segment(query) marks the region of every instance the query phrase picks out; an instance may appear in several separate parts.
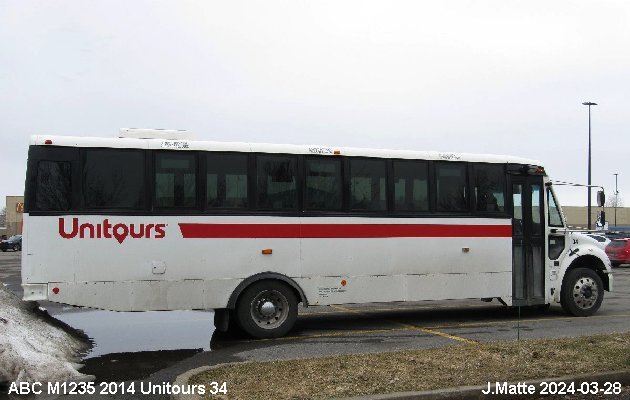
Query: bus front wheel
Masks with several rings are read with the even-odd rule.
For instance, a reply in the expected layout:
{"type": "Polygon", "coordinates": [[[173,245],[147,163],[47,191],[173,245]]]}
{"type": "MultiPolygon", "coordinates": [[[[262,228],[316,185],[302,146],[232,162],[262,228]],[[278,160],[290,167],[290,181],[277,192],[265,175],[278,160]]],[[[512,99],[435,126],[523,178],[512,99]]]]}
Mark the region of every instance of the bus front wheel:
{"type": "Polygon", "coordinates": [[[293,290],[283,283],[276,281],[259,281],[248,287],[239,298],[236,308],[236,316],[239,326],[250,335],[257,338],[274,338],[284,336],[293,326],[297,318],[297,300],[293,290]]]}
{"type": "Polygon", "coordinates": [[[568,272],[563,283],[561,297],[561,305],[566,312],[574,316],[583,317],[592,315],[600,308],[604,294],[602,280],[595,271],[587,268],[577,268],[568,272]]]}

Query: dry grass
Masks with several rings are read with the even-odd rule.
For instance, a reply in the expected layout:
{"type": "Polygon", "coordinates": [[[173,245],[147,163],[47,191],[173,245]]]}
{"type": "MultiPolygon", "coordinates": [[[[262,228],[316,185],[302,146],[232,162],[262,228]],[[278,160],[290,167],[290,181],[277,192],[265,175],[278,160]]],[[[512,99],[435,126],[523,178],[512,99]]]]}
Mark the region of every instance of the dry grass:
{"type": "Polygon", "coordinates": [[[467,385],[482,385],[489,381],[513,381],[621,369],[630,367],[630,333],[550,340],[529,340],[517,342],[502,342],[483,344],[467,344],[435,349],[373,354],[349,355],[299,360],[247,363],[216,368],[190,378],[190,384],[201,384],[214,381],[227,382],[229,399],[297,399],[341,397],[394,392],[426,390],[467,385]]]}

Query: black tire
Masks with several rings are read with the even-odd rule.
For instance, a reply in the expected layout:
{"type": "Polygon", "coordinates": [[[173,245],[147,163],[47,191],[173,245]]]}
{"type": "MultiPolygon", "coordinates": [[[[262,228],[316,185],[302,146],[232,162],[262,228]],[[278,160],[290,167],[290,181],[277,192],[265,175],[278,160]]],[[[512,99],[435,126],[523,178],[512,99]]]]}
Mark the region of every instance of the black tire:
{"type": "Polygon", "coordinates": [[[565,276],[562,287],[561,298],[561,304],[564,311],[573,316],[584,317],[592,315],[599,309],[602,303],[604,295],[604,290],[602,280],[596,272],[587,268],[576,268],[568,272],[565,276]]]}
{"type": "Polygon", "coordinates": [[[235,325],[234,316],[232,310],[226,309],[214,309],[214,324],[216,331],[220,332],[225,333],[229,331],[231,326],[235,325]]]}
{"type": "Polygon", "coordinates": [[[2,248],[1,250],[2,252],[6,252],[8,250],[6,248],[2,248]]]}
{"type": "Polygon", "coordinates": [[[297,319],[297,299],[292,289],[282,282],[268,280],[256,282],[243,291],[238,300],[236,307],[236,319],[241,329],[248,334],[256,338],[272,338],[281,337],[291,330],[297,319]]]}
{"type": "Polygon", "coordinates": [[[13,251],[16,252],[18,251],[18,245],[14,245],[13,247],[13,251]]]}

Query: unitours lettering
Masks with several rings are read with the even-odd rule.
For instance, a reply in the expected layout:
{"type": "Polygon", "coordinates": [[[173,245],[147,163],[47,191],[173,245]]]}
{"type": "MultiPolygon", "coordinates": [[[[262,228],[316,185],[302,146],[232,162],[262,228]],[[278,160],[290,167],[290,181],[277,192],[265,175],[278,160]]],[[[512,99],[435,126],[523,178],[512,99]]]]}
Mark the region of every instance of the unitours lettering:
{"type": "Polygon", "coordinates": [[[64,218],[59,218],[59,234],[66,239],[71,239],[79,236],[79,238],[115,238],[121,245],[128,236],[135,239],[144,238],[152,238],[159,239],[164,238],[166,234],[165,230],[166,224],[125,224],[121,223],[111,224],[107,218],[101,223],[96,224],[88,223],[79,224],[78,218],[73,218],[71,230],[67,232],[64,218]]]}

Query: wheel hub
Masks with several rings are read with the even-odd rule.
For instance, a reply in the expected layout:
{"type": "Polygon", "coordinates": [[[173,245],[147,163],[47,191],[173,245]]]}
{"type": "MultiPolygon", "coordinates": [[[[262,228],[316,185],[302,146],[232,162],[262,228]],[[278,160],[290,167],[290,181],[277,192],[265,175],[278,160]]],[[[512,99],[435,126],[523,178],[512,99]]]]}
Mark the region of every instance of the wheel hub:
{"type": "Polygon", "coordinates": [[[252,319],[257,326],[264,329],[274,329],[284,323],[288,316],[289,308],[288,301],[283,294],[276,290],[266,290],[259,293],[252,301],[250,311],[252,319]]]}
{"type": "Polygon", "coordinates": [[[275,314],[276,310],[276,308],[274,304],[270,301],[266,301],[260,305],[260,314],[266,317],[269,317],[275,314]]]}
{"type": "Polygon", "coordinates": [[[598,297],[598,290],[596,282],[592,279],[588,277],[582,277],[576,281],[573,291],[573,295],[575,303],[577,306],[583,309],[587,309],[592,307],[595,304],[598,297]]]}

